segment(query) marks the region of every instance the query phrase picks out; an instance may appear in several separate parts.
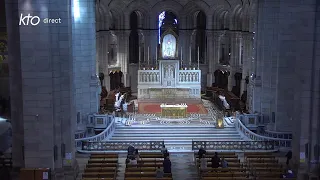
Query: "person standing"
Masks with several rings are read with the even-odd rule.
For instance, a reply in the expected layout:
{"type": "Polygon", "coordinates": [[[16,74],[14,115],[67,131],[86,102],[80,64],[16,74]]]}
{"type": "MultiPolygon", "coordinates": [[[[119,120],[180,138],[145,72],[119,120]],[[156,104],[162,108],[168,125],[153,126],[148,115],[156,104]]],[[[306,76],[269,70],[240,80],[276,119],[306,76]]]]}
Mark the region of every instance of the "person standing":
{"type": "Polygon", "coordinates": [[[287,160],[286,161],[286,165],[289,166],[290,161],[292,158],[292,151],[288,151],[288,153],[286,155],[287,160]]]}
{"type": "Polygon", "coordinates": [[[214,157],[212,157],[211,162],[212,163],[211,166],[213,168],[218,168],[220,164],[220,157],[219,159],[218,154],[216,151],[214,157]]]}
{"type": "Polygon", "coordinates": [[[169,156],[168,156],[164,159],[163,164],[163,172],[166,173],[171,173],[171,159],[170,161],[169,156]]]}

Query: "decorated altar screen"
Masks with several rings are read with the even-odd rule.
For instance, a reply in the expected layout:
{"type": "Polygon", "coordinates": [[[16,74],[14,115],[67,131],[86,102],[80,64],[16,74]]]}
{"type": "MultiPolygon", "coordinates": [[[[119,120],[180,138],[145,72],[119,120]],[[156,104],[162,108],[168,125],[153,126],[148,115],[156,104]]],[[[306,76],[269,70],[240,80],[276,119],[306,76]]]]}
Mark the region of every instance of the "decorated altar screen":
{"type": "Polygon", "coordinates": [[[171,59],[175,58],[176,46],[176,39],[172,34],[168,34],[164,36],[162,44],[162,55],[164,59],[171,59]]]}

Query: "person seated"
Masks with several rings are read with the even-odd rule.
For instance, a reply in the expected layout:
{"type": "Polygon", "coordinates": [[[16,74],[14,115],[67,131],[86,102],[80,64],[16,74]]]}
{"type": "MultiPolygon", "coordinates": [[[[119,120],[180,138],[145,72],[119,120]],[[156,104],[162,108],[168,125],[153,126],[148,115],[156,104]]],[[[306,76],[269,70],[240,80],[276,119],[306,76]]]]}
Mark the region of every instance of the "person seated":
{"type": "Polygon", "coordinates": [[[211,162],[212,163],[211,166],[213,168],[218,168],[220,165],[220,157],[219,159],[218,154],[216,151],[214,157],[212,157],[211,162]]]}
{"type": "Polygon", "coordinates": [[[134,155],[135,149],[131,144],[128,148],[128,156],[130,156],[134,155]]]}
{"type": "Polygon", "coordinates": [[[134,155],[135,159],[139,160],[140,158],[140,157],[138,149],[135,149],[134,155]]]}
{"type": "Polygon", "coordinates": [[[205,156],[205,154],[203,154],[200,160],[200,170],[202,170],[202,171],[207,169],[207,160],[205,156]]]}
{"type": "Polygon", "coordinates": [[[201,147],[198,152],[199,159],[201,159],[203,155],[207,154],[206,153],[206,149],[205,151],[203,147],[201,147]]]}
{"type": "Polygon", "coordinates": [[[286,174],[284,175],[283,176],[284,180],[285,179],[295,178],[295,177],[292,170],[288,170],[286,174]]]}
{"type": "Polygon", "coordinates": [[[221,162],[221,167],[224,168],[228,168],[228,162],[224,159],[226,158],[222,157],[221,162]]]}
{"type": "Polygon", "coordinates": [[[171,173],[171,159],[170,161],[169,156],[168,156],[164,159],[163,164],[163,169],[164,173],[171,173]]]}
{"type": "Polygon", "coordinates": [[[129,164],[132,165],[137,165],[138,163],[137,164],[137,159],[133,157],[131,157],[129,164]]]}
{"type": "Polygon", "coordinates": [[[165,156],[168,152],[167,148],[165,146],[164,144],[161,150],[162,154],[165,156]]]}
{"type": "Polygon", "coordinates": [[[163,178],[164,177],[164,173],[160,166],[159,165],[156,171],[156,178],[163,178]]]}

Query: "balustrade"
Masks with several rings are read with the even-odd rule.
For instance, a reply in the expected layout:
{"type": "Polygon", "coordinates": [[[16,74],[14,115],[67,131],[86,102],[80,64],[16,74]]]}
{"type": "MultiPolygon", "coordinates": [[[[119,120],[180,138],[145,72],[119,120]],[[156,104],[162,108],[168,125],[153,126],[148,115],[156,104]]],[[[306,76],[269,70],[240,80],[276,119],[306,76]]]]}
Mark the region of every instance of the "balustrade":
{"type": "Polygon", "coordinates": [[[161,150],[164,144],[164,141],[118,141],[98,142],[89,142],[87,141],[83,143],[82,150],[85,151],[109,151],[107,150],[116,151],[126,151],[130,145],[140,150],[161,150]]]}
{"type": "Polygon", "coordinates": [[[200,70],[180,70],[179,73],[179,83],[198,83],[200,82],[201,72],[200,70]]]}
{"type": "Polygon", "coordinates": [[[77,150],[81,150],[83,147],[83,143],[86,142],[97,142],[109,139],[113,134],[116,127],[114,115],[112,119],[112,120],[108,126],[104,131],[97,135],[90,137],[85,138],[75,139],[75,145],[77,150]]]}
{"type": "Polygon", "coordinates": [[[274,147],[274,143],[271,141],[192,141],[192,150],[199,150],[201,147],[208,151],[209,150],[221,151],[224,150],[239,151],[258,150],[270,151],[275,150],[274,147]]]}
{"type": "Polygon", "coordinates": [[[138,74],[139,83],[159,83],[160,81],[160,71],[158,70],[140,70],[139,69],[138,74]]]}
{"type": "Polygon", "coordinates": [[[239,131],[245,136],[248,138],[249,138],[254,141],[268,141],[273,142],[274,147],[277,148],[291,148],[292,144],[292,140],[291,139],[275,138],[263,136],[257,134],[251,131],[244,125],[243,126],[242,122],[237,118],[236,117],[235,126],[237,129],[239,131]]]}

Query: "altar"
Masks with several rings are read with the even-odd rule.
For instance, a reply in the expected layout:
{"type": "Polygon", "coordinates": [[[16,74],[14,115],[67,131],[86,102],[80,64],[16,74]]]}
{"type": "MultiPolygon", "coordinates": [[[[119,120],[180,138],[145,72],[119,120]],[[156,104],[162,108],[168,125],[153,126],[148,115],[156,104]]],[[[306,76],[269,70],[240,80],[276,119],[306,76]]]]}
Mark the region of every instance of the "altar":
{"type": "Polygon", "coordinates": [[[159,69],[143,69],[138,71],[138,100],[156,99],[160,100],[171,99],[201,99],[201,70],[191,69],[180,69],[179,60],[159,60],[159,69]]]}
{"type": "MultiPolygon", "coordinates": [[[[178,49],[178,35],[174,31],[169,29],[168,31],[164,33],[161,37],[161,43],[160,50],[156,52],[156,64],[150,65],[149,62],[149,54],[147,59],[148,63],[145,67],[140,67],[139,63],[138,78],[138,101],[151,100],[155,100],[165,102],[169,102],[173,100],[184,99],[201,100],[201,71],[199,68],[199,63],[197,69],[193,66],[191,68],[191,59],[188,67],[182,67],[183,62],[182,49],[180,55],[178,49]]],[[[149,47],[148,49],[148,55],[149,53],[149,47]]]]}
{"type": "Polygon", "coordinates": [[[172,105],[162,104],[160,105],[161,109],[161,117],[166,118],[185,118],[187,114],[187,104],[180,104],[172,105]]]}

